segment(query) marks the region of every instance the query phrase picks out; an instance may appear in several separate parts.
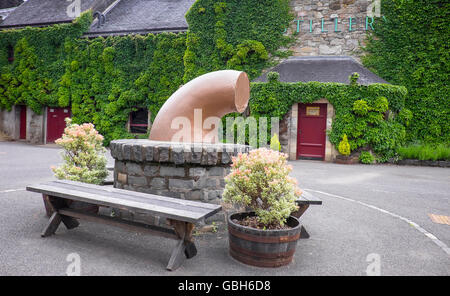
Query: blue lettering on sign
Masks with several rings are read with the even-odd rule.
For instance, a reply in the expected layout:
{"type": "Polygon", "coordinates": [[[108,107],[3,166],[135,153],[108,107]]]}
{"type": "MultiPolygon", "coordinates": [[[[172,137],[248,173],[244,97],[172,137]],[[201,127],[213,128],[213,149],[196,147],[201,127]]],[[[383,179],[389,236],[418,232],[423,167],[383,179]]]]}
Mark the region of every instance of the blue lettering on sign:
{"type": "MultiPolygon", "coordinates": [[[[339,24],[349,32],[353,32],[359,30],[375,30],[374,26],[375,22],[375,18],[367,16],[364,20],[358,22],[357,18],[349,17],[347,22],[344,20],[340,22],[338,16],[329,20],[334,21],[334,32],[338,33],[343,31],[340,28],[339,24]],[[357,24],[361,24],[358,27],[357,24]]],[[[293,21],[296,25],[296,33],[302,32],[302,26],[306,20],[302,18],[303,19],[297,19],[293,21]]],[[[321,18],[320,21],[315,22],[320,23],[321,33],[327,33],[328,31],[326,27],[325,18],[321,18]]],[[[313,33],[314,19],[309,19],[309,22],[304,25],[309,26],[309,30],[305,30],[304,32],[309,31],[309,33],[313,33]]],[[[387,21],[386,17],[382,15],[382,20],[387,21]]],[[[287,34],[287,28],[282,32],[287,34]]]]}

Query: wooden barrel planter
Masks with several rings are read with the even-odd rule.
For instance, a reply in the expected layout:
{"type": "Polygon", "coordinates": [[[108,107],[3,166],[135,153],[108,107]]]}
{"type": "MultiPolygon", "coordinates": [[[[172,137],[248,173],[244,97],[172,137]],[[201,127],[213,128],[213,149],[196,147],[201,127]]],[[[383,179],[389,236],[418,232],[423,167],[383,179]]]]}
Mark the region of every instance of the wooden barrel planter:
{"type": "Polygon", "coordinates": [[[296,248],[297,242],[300,237],[301,226],[298,220],[292,216],[288,218],[287,225],[293,228],[282,230],[261,230],[249,227],[243,226],[233,222],[234,219],[241,220],[248,216],[254,216],[254,213],[237,213],[229,215],[228,220],[228,227],[230,254],[234,259],[246,264],[259,267],[278,267],[287,265],[292,261],[296,248]]]}

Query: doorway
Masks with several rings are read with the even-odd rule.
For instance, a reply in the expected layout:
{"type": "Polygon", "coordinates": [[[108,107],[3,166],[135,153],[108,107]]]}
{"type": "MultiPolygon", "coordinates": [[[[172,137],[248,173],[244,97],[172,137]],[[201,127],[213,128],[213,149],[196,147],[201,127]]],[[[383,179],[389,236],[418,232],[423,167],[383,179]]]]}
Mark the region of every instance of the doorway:
{"type": "Polygon", "coordinates": [[[304,104],[300,103],[298,106],[298,114],[297,159],[304,159],[325,160],[326,135],[327,111],[327,104],[311,103],[313,104],[304,104]]]}
{"type": "Polygon", "coordinates": [[[69,108],[58,108],[48,107],[47,112],[47,133],[46,142],[49,143],[54,142],[61,137],[64,132],[65,126],[66,128],[65,118],[70,117],[71,113],[69,108]]]}
{"type": "Polygon", "coordinates": [[[24,140],[26,140],[27,124],[27,107],[23,105],[20,106],[20,130],[19,139],[24,140]]]}

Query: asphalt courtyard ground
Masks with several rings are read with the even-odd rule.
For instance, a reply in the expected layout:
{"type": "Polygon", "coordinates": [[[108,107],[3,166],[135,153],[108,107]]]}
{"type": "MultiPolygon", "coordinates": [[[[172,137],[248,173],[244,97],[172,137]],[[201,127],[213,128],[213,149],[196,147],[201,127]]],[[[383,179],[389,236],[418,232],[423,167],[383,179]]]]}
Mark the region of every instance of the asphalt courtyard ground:
{"type": "Polygon", "coordinates": [[[312,238],[298,241],[294,261],[288,267],[268,269],[250,267],[237,262],[228,255],[228,242],[225,227],[220,227],[218,233],[209,233],[196,236],[198,255],[173,272],[166,271],[165,267],[175,242],[171,240],[129,232],[108,226],[81,221],[80,227],[70,231],[61,226],[55,235],[44,239],[39,236],[47,220],[40,194],[24,191],[27,185],[54,179],[49,167],[60,163],[59,149],[53,146],[35,146],[17,142],[0,142],[0,275],[65,275],[69,264],[68,255],[75,253],[81,257],[81,275],[317,275],[365,275],[378,269],[382,275],[450,275],[450,225],[433,223],[427,214],[433,214],[450,216],[450,169],[442,168],[377,165],[372,166],[356,165],[342,165],[313,161],[295,161],[290,163],[294,166],[293,176],[298,179],[300,187],[322,199],[323,206],[312,206],[301,219],[312,238]],[[372,267],[379,262],[379,269],[372,267]]]}

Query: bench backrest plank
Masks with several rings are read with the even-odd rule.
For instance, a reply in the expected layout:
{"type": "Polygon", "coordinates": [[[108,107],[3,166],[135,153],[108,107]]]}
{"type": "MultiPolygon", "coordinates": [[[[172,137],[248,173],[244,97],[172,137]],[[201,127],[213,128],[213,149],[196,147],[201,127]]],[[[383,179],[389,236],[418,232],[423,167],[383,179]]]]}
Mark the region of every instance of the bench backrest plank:
{"type": "Polygon", "coordinates": [[[53,181],[37,185],[28,186],[26,190],[42,193],[51,196],[86,202],[94,204],[156,215],[187,222],[195,223],[216,213],[221,210],[221,206],[212,204],[185,200],[119,189],[83,183],[63,180],[65,181],[53,181]]]}

